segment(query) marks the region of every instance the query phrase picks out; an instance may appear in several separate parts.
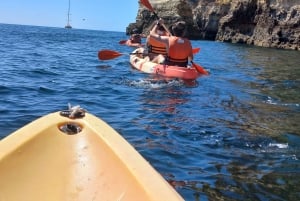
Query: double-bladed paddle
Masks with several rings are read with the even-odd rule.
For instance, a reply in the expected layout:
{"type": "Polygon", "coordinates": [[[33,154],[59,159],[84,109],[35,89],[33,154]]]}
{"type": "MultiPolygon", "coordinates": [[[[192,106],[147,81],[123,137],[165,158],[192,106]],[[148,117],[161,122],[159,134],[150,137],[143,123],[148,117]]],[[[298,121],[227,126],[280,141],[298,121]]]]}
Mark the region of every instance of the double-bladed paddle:
{"type": "Polygon", "coordinates": [[[98,56],[99,60],[110,60],[118,57],[125,54],[126,53],[121,53],[116,51],[110,50],[102,50],[98,52],[98,56]]]}
{"type": "MultiPolygon", "coordinates": [[[[110,60],[118,57],[122,55],[140,54],[143,54],[141,53],[133,53],[127,54],[129,53],[121,53],[113,50],[105,49],[106,50],[101,50],[98,52],[98,56],[99,60],[110,60]]],[[[194,48],[193,50],[193,54],[195,54],[199,52],[200,50],[200,48],[194,48]]]]}
{"type": "MultiPolygon", "coordinates": [[[[140,54],[144,54],[142,53],[133,53],[127,54],[129,53],[123,53],[111,50],[105,49],[107,50],[102,50],[98,52],[98,56],[99,60],[110,60],[118,57],[122,55],[127,55],[140,54]]],[[[192,61],[192,66],[199,72],[197,73],[208,75],[208,73],[204,68],[197,64],[193,62],[192,61]]]]}
{"type": "Polygon", "coordinates": [[[193,48],[192,50],[193,54],[197,54],[200,50],[199,46],[198,48],[193,48]]]}
{"type": "Polygon", "coordinates": [[[122,44],[126,44],[127,40],[122,40],[118,42],[120,43],[118,44],[124,45],[122,44]]]}
{"type": "Polygon", "coordinates": [[[157,19],[159,19],[158,15],[157,15],[152,6],[148,0],[140,0],[140,1],[146,8],[152,12],[157,19]]]}
{"type": "MultiPolygon", "coordinates": [[[[154,10],[152,6],[148,0],[140,0],[140,1],[146,8],[152,12],[157,19],[161,19],[159,17],[154,10]]],[[[164,25],[166,24],[161,23],[163,24],[161,24],[167,32],[171,35],[172,35],[168,28],[164,25]]]]}
{"type": "Polygon", "coordinates": [[[122,55],[130,55],[137,54],[144,55],[143,53],[135,52],[137,53],[133,53],[127,54],[129,53],[123,53],[112,50],[111,50],[105,49],[107,50],[102,50],[98,52],[98,56],[99,60],[110,60],[118,57],[122,55]]]}
{"type": "Polygon", "coordinates": [[[197,64],[192,61],[191,60],[192,65],[198,72],[198,73],[206,75],[210,74],[207,72],[209,71],[206,71],[203,67],[198,64],[197,64]]]}

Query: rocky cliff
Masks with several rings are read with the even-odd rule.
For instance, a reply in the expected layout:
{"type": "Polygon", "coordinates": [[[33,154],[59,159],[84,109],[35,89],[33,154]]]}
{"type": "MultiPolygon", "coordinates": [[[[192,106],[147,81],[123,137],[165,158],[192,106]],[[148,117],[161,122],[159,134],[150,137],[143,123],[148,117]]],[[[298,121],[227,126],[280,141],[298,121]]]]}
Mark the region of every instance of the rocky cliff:
{"type": "MultiPolygon", "coordinates": [[[[296,50],[300,50],[300,0],[149,0],[157,15],[163,19],[168,28],[171,24],[179,20],[183,20],[187,22],[188,26],[187,37],[194,40],[198,40],[202,39],[236,43],[244,43],[257,46],[279,48],[296,50]]],[[[136,22],[129,24],[126,31],[128,35],[132,29],[136,28],[144,33],[149,32],[149,28],[156,18],[146,7],[140,4],[136,19],[136,22]]]]}

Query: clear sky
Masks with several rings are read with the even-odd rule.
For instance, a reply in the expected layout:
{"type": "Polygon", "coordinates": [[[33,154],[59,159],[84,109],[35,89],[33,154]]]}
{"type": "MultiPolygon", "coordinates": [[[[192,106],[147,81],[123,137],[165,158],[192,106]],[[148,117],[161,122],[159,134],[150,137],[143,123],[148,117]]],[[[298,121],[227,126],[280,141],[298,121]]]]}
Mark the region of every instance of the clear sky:
{"type": "MultiPolygon", "coordinates": [[[[71,0],[70,23],[73,28],[98,30],[117,31],[125,32],[129,23],[135,22],[138,10],[138,0],[71,0]]],[[[31,25],[58,27],[64,27],[67,23],[68,0],[0,0],[0,23],[14,24],[31,25]]]]}

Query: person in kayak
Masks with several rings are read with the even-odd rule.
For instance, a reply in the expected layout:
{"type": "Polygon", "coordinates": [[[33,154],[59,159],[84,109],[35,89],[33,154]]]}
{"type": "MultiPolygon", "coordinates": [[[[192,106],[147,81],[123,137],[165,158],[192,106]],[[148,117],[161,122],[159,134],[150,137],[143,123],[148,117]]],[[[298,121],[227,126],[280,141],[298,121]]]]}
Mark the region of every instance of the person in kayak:
{"type": "MultiPolygon", "coordinates": [[[[167,52],[166,48],[165,43],[159,41],[148,35],[146,41],[146,48],[145,52],[143,52],[148,54],[151,61],[154,62],[158,62],[153,59],[155,58],[160,54],[164,56],[167,56],[167,52]]],[[[165,30],[164,26],[158,24],[156,28],[156,22],[154,22],[152,26],[151,31],[155,31],[156,33],[157,34],[161,36],[170,36],[170,35],[167,30],[165,30]]]]}
{"type": "Polygon", "coordinates": [[[128,41],[128,44],[127,45],[142,46],[142,36],[143,35],[139,34],[138,29],[137,30],[136,28],[132,30],[132,33],[128,41]]]}
{"type": "Polygon", "coordinates": [[[168,65],[187,67],[188,63],[188,62],[193,60],[193,55],[191,42],[186,38],[184,37],[186,29],[186,23],[183,21],[176,22],[176,23],[172,25],[172,31],[174,35],[175,36],[162,36],[156,33],[158,26],[159,25],[163,23],[162,19],[161,19],[159,20],[158,20],[156,25],[153,30],[150,31],[150,37],[151,37],[159,42],[164,43],[167,51],[167,56],[165,57],[161,54],[157,56],[157,57],[153,59],[161,63],[168,65]]]}

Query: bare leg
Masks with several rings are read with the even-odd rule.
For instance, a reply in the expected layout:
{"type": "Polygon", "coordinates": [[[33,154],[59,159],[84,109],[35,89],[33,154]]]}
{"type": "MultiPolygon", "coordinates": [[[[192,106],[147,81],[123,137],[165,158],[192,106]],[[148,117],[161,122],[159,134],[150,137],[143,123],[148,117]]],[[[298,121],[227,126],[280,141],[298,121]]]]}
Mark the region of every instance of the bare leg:
{"type": "Polygon", "coordinates": [[[165,57],[163,55],[159,54],[159,55],[155,57],[152,61],[152,62],[157,63],[164,63],[165,59],[165,57]]]}

